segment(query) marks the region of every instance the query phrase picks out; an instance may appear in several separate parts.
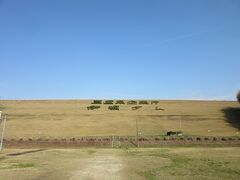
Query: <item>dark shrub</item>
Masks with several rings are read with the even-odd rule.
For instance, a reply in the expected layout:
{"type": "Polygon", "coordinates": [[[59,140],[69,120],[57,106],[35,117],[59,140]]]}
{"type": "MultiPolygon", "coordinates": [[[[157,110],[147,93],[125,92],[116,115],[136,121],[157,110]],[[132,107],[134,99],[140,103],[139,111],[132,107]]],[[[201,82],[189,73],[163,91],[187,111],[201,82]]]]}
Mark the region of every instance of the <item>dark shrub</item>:
{"type": "Polygon", "coordinates": [[[192,141],[193,141],[193,138],[192,137],[188,137],[187,140],[192,141]]]}
{"type": "Polygon", "coordinates": [[[168,131],[166,135],[169,136],[182,136],[184,134],[180,131],[168,131]]]}
{"type": "Polygon", "coordinates": [[[130,100],[132,101],[128,101],[127,104],[132,105],[138,104],[137,103],[137,101],[136,101],[130,100]]]}
{"type": "Polygon", "coordinates": [[[115,102],[112,100],[107,100],[103,103],[106,104],[113,104],[115,102]]]}
{"type": "Polygon", "coordinates": [[[108,109],[111,110],[119,110],[119,106],[114,105],[116,106],[109,106],[108,109]]]}
{"type": "Polygon", "coordinates": [[[151,104],[158,104],[160,102],[158,101],[154,101],[156,100],[152,101],[151,100],[151,104]]]}
{"type": "Polygon", "coordinates": [[[143,107],[141,106],[135,106],[131,108],[133,109],[131,110],[137,110],[143,107]]]}
{"type": "Polygon", "coordinates": [[[201,141],[201,138],[199,137],[196,138],[197,141],[201,141]]]}
{"type": "Polygon", "coordinates": [[[90,110],[99,109],[100,107],[101,106],[92,105],[90,106],[88,106],[87,109],[90,110]]]}
{"type": "Polygon", "coordinates": [[[115,104],[124,104],[126,103],[122,100],[117,100],[115,104]]]}
{"type": "Polygon", "coordinates": [[[227,139],[224,137],[221,138],[222,141],[226,141],[227,139]]]}
{"type": "Polygon", "coordinates": [[[140,101],[139,100],[139,104],[148,104],[148,101],[144,100],[140,101]]]}
{"type": "Polygon", "coordinates": [[[204,138],[205,141],[209,141],[209,138],[207,137],[204,138]]]}
{"type": "Polygon", "coordinates": [[[77,139],[73,138],[70,138],[70,141],[75,141],[77,139]]]}
{"type": "Polygon", "coordinates": [[[102,100],[95,100],[90,104],[102,104],[102,100]]]}
{"type": "Polygon", "coordinates": [[[213,141],[217,141],[217,138],[215,137],[213,137],[213,141]]]}

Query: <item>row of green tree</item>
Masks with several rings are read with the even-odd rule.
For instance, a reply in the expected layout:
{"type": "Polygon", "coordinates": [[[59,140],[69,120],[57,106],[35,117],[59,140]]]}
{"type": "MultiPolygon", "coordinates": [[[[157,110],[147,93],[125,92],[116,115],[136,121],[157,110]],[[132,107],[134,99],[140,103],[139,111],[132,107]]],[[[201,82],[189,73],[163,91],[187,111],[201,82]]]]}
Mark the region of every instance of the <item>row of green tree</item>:
{"type": "MultiPolygon", "coordinates": [[[[93,100],[92,104],[114,104],[114,100],[105,100],[104,102],[101,100],[93,100]]],[[[149,102],[145,100],[137,101],[131,100],[126,102],[128,103],[126,104],[132,105],[136,105],[137,103],[142,104],[149,104],[149,102]]],[[[98,109],[101,107],[98,105],[90,105],[92,106],[88,106],[87,109],[90,110],[98,109]]],[[[113,105],[115,106],[109,106],[108,109],[111,110],[119,110],[119,106],[117,105],[113,105]]],[[[123,100],[117,100],[116,99],[115,104],[125,104],[125,101],[123,100]]],[[[141,106],[135,106],[131,108],[133,109],[131,110],[137,110],[143,107],[141,106]]],[[[236,96],[239,103],[240,103],[240,91],[239,91],[236,96]]],[[[157,104],[160,102],[158,101],[151,101],[151,104],[157,104]]],[[[157,107],[156,106],[155,110],[164,110],[164,109],[157,107]]]]}
{"type": "MultiPolygon", "coordinates": [[[[87,107],[88,110],[93,110],[98,109],[101,107],[98,105],[92,105],[87,107]]],[[[119,110],[119,106],[117,105],[112,105],[114,106],[109,106],[108,109],[111,110],[119,110]]]]}
{"type": "MultiPolygon", "coordinates": [[[[111,100],[104,100],[106,101],[100,100],[92,100],[94,101],[90,104],[125,104],[125,101],[123,100],[115,100],[117,101],[111,100]]],[[[149,103],[153,104],[157,104],[160,102],[155,100],[150,102],[145,100],[135,101],[136,100],[131,100],[126,102],[126,103],[130,105],[143,104],[149,104],[149,103]]]]}
{"type": "MultiPolygon", "coordinates": [[[[101,107],[98,105],[92,105],[87,107],[88,110],[93,110],[98,109],[101,107]]],[[[119,106],[117,105],[112,105],[114,106],[109,106],[108,109],[111,110],[119,110],[119,106]]],[[[130,109],[135,110],[137,110],[143,107],[141,106],[134,106],[130,109]]],[[[165,110],[157,106],[155,109],[156,110],[160,110],[164,111],[165,110]]]]}

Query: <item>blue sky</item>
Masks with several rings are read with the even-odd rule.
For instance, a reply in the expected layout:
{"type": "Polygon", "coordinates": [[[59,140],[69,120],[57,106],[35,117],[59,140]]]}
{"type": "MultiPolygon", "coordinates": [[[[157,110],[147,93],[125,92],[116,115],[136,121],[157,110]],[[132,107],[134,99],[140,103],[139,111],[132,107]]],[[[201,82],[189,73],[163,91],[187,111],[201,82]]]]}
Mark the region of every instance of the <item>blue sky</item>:
{"type": "Polygon", "coordinates": [[[115,98],[134,99],[201,99],[234,100],[236,93],[240,87],[240,0],[203,0],[199,1],[175,0],[164,1],[160,0],[87,0],[43,0],[39,1],[27,0],[0,0],[0,62],[1,72],[0,95],[2,99],[76,99],[102,98],[109,99],[115,98]]]}

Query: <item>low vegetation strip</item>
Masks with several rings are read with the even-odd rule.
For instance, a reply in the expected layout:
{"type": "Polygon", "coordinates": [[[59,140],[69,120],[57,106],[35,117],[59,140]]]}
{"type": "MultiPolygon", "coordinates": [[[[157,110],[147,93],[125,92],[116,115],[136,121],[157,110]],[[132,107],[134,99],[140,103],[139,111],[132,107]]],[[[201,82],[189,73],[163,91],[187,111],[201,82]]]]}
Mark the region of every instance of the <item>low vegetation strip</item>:
{"type": "Polygon", "coordinates": [[[183,146],[195,145],[204,146],[208,145],[221,146],[240,146],[240,137],[168,137],[154,136],[140,137],[137,139],[133,136],[104,136],[100,137],[96,137],[62,138],[41,138],[35,139],[31,138],[25,139],[21,138],[17,139],[4,139],[4,144],[8,147],[19,147],[23,146],[32,147],[72,147],[82,147],[86,146],[95,147],[124,147],[139,146],[143,147],[166,146],[174,146],[178,145],[183,146]]]}

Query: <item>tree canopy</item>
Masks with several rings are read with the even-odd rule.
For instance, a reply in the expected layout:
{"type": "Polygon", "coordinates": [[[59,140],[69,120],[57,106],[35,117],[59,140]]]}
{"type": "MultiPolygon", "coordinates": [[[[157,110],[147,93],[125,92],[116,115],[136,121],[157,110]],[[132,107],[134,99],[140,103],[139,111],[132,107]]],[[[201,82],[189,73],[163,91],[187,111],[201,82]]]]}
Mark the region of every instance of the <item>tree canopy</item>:
{"type": "Polygon", "coordinates": [[[240,104],[240,90],[237,95],[237,99],[240,104]]]}

